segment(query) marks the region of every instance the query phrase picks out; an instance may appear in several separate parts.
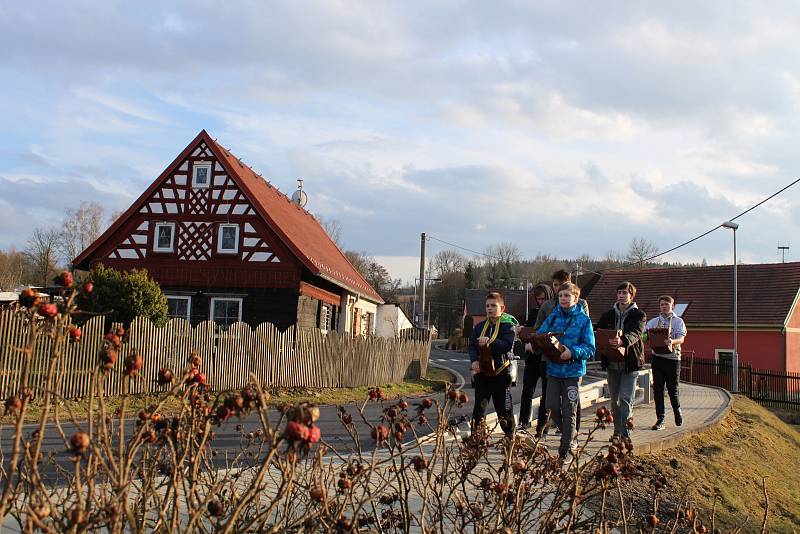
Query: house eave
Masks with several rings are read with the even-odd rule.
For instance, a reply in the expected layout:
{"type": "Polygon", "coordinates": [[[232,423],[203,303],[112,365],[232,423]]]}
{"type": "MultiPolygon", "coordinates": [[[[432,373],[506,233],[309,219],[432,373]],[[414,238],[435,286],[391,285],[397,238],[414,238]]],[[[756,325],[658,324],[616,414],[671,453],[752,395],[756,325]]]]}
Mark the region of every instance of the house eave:
{"type": "Polygon", "coordinates": [[[353,287],[348,284],[345,284],[338,279],[323,273],[314,273],[319,277],[332,283],[364,299],[377,304],[382,304],[385,302],[381,299],[376,300],[375,297],[367,294],[363,290],[359,290],[353,287]]]}

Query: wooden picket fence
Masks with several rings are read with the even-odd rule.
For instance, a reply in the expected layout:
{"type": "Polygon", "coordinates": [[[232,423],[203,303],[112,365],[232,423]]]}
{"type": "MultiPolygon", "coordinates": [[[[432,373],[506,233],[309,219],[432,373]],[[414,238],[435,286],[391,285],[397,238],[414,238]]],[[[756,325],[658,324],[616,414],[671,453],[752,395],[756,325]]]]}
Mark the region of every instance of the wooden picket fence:
{"type": "MultiPolygon", "coordinates": [[[[251,372],[266,386],[276,387],[336,388],[394,383],[426,375],[431,342],[423,333],[395,338],[361,337],[292,327],[283,332],[267,322],[254,329],[244,323],[237,323],[224,330],[209,320],[193,327],[184,319],[173,319],[160,328],[145,318],[137,318],[131,325],[115,366],[107,375],[105,388],[108,394],[122,393],[122,366],[124,357],[132,351],[139,351],[145,362],[139,376],[130,386],[130,393],[164,392],[168,387],[156,385],[155,380],[158,369],[165,366],[179,376],[187,366],[189,354],[194,351],[204,360],[201,369],[207,376],[207,383],[214,390],[229,390],[247,386],[251,372]]],[[[76,398],[88,395],[98,362],[98,351],[103,335],[104,318],[96,317],[81,326],[83,339],[77,343],[63,342],[57,349],[58,393],[64,398],[76,398]]],[[[24,355],[21,349],[28,338],[29,331],[23,315],[4,309],[0,314],[0,399],[17,392],[24,355]]],[[[44,388],[48,365],[54,348],[54,339],[39,334],[31,363],[30,386],[36,394],[44,388]]]]}

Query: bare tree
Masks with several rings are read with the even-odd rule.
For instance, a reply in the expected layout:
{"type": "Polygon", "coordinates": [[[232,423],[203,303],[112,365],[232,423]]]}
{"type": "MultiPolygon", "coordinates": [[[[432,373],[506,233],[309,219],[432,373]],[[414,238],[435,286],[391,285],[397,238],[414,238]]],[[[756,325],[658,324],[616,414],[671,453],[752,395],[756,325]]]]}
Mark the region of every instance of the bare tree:
{"type": "Polygon", "coordinates": [[[345,251],[345,255],[348,259],[364,278],[378,293],[386,302],[393,302],[397,300],[397,295],[401,285],[401,279],[392,279],[387,269],[376,261],[373,257],[368,255],[364,252],[360,253],[353,251],[345,251]]]}
{"type": "Polygon", "coordinates": [[[434,255],[431,259],[430,264],[430,268],[435,277],[442,278],[449,274],[459,272],[464,272],[467,262],[467,258],[459,252],[451,250],[443,250],[434,255]]]}
{"type": "Polygon", "coordinates": [[[487,256],[486,261],[491,264],[502,263],[509,265],[519,262],[521,259],[521,253],[519,248],[516,244],[509,242],[501,242],[496,244],[491,245],[484,250],[484,254],[487,256]]]}
{"type": "Polygon", "coordinates": [[[521,254],[517,245],[509,242],[502,242],[488,247],[484,250],[485,257],[486,285],[487,289],[492,288],[509,288],[514,287],[517,268],[521,259],[521,254]]]}
{"type": "Polygon", "coordinates": [[[83,201],[78,209],[67,209],[64,216],[58,251],[64,264],[69,264],[84,250],[102,234],[105,208],[97,202],[89,202],[83,201]]]}
{"type": "Polygon", "coordinates": [[[123,209],[119,209],[110,213],[110,214],[107,220],[107,226],[111,226],[116,220],[120,218],[120,216],[127,210],[123,209]]]}
{"type": "Polygon", "coordinates": [[[58,249],[61,242],[61,236],[62,232],[55,228],[37,228],[33,229],[33,234],[29,239],[26,247],[23,253],[31,265],[33,280],[36,284],[43,286],[47,286],[51,277],[57,270],[58,249]]]}
{"type": "Polygon", "coordinates": [[[328,219],[318,215],[318,219],[328,235],[341,250],[343,248],[342,233],[342,224],[338,219],[332,218],[328,219]]]}
{"type": "Polygon", "coordinates": [[[29,270],[29,265],[27,259],[24,254],[16,251],[12,248],[7,251],[0,251],[0,290],[12,290],[25,281],[26,274],[29,270]]]}
{"type": "Polygon", "coordinates": [[[654,243],[642,237],[636,237],[630,242],[626,256],[626,260],[630,263],[636,264],[637,269],[644,267],[645,261],[658,253],[658,246],[654,243]]]}

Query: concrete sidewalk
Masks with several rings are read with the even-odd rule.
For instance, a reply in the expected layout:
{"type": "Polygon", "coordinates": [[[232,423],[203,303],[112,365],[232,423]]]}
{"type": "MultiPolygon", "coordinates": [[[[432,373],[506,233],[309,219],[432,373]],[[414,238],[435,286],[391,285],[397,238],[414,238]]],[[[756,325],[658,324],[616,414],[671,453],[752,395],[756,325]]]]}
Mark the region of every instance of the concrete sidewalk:
{"type": "MultiPolygon", "coordinates": [[[[665,397],[666,429],[659,431],[650,430],[656,420],[655,403],[642,403],[634,406],[633,415],[635,427],[631,434],[635,454],[644,454],[661,450],[675,446],[682,439],[700,432],[716,424],[729,412],[732,402],[730,393],[720,388],[682,383],[680,387],[680,397],[684,422],[680,428],[675,426],[669,399],[665,397]]],[[[581,431],[577,438],[582,445],[585,441],[588,431],[595,427],[596,408],[604,403],[599,403],[591,408],[587,407],[582,414],[581,431]]],[[[592,454],[608,443],[613,431],[613,424],[605,429],[600,429],[595,432],[586,452],[592,454]]],[[[543,442],[551,450],[557,450],[561,435],[551,432],[543,442]]]]}

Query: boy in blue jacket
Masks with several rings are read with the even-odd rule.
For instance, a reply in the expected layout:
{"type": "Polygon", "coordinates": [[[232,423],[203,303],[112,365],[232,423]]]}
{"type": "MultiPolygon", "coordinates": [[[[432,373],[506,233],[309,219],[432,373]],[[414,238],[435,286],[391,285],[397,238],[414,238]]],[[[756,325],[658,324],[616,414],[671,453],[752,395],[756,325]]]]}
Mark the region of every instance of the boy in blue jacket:
{"type": "Polygon", "coordinates": [[[472,430],[476,430],[485,417],[490,397],[498,416],[498,421],[506,436],[511,437],[515,428],[513,408],[510,388],[511,382],[510,363],[513,358],[513,346],[516,334],[515,327],[518,323],[511,315],[504,313],[505,309],[503,297],[499,292],[489,292],[485,298],[486,319],[473,327],[468,348],[472,370],[475,375],[475,400],[472,417],[472,430]],[[496,374],[492,377],[481,373],[479,361],[479,349],[485,346],[490,347],[495,366],[496,374]]]}
{"type": "Polygon", "coordinates": [[[558,332],[565,332],[559,339],[563,349],[559,362],[547,361],[548,384],[545,402],[548,410],[561,429],[561,440],[559,448],[559,455],[562,460],[566,459],[568,453],[578,445],[574,440],[576,432],[576,413],[579,400],[579,389],[582,377],[586,374],[586,361],[595,354],[595,341],[591,321],[578,305],[580,290],[577,285],[570,283],[563,283],[559,289],[558,296],[559,306],[553,310],[540,327],[537,333],[558,332]]]}

